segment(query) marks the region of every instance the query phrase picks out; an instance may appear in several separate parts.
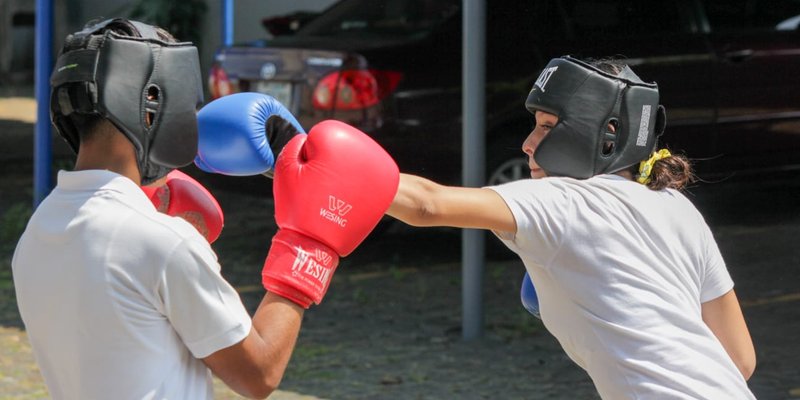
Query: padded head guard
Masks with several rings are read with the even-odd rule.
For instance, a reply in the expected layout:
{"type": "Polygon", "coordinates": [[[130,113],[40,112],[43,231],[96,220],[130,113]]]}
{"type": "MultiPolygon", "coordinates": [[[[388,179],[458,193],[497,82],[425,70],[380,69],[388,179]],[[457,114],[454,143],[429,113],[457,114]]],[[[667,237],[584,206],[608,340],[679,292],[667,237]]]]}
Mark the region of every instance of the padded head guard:
{"type": "Polygon", "coordinates": [[[550,176],[565,176],[582,179],[604,173],[616,172],[648,158],[655,148],[657,139],[663,132],[666,120],[664,107],[658,104],[659,99],[658,86],[654,83],[644,83],[627,65],[619,75],[610,74],[579,60],[567,56],[551,60],[536,81],[526,101],[526,107],[532,114],[537,110],[557,115],[559,119],[557,123],[540,143],[533,156],[537,164],[550,176]],[[616,128],[613,132],[608,128],[610,123],[616,128]]]}
{"type": "Polygon", "coordinates": [[[99,116],[109,120],[134,144],[143,185],[166,175],[171,170],[191,163],[197,152],[197,126],[196,111],[203,101],[199,61],[197,49],[190,43],[169,43],[159,38],[156,28],[139,22],[120,19],[112,19],[88,26],[67,37],[50,79],[51,86],[50,109],[52,122],[74,151],[78,151],[80,138],[78,130],[69,116],[74,113],[99,116]]]}

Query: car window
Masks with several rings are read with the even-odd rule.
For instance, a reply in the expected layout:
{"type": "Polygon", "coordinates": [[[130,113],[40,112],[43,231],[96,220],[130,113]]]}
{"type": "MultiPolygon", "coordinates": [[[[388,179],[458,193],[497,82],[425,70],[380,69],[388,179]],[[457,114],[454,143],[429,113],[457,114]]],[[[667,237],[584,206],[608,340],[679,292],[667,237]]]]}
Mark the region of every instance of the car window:
{"type": "Polygon", "coordinates": [[[779,31],[797,30],[800,25],[800,0],[703,0],[704,8],[711,30],[719,32],[746,31],[779,31]]]}
{"type": "Polygon", "coordinates": [[[460,0],[389,0],[385,1],[363,0],[344,0],[336,5],[301,29],[297,32],[297,36],[319,36],[334,37],[351,36],[370,37],[381,36],[398,37],[425,35],[437,26],[460,12],[460,0]]]}
{"type": "Polygon", "coordinates": [[[670,1],[604,0],[557,0],[558,7],[557,11],[566,22],[567,33],[575,37],[585,37],[639,35],[651,35],[678,32],[686,29],[686,25],[679,10],[677,2],[670,1]]]}

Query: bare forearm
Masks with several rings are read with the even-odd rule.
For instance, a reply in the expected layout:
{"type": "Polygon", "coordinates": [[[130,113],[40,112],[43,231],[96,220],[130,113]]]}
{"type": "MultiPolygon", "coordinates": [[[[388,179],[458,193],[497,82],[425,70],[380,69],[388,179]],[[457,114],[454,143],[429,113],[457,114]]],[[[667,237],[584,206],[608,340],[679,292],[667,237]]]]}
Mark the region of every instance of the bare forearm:
{"type": "Polygon", "coordinates": [[[267,293],[262,301],[253,318],[253,327],[263,341],[263,360],[264,366],[268,372],[268,381],[274,382],[276,388],[282,378],[295,347],[305,310],[289,300],[271,293],[267,293]]]}
{"type": "Polygon", "coordinates": [[[756,363],[756,356],[752,340],[735,293],[732,289],[726,294],[718,298],[702,304],[702,316],[704,321],[719,340],[746,380],[752,376],[756,363]]]}
{"type": "Polygon", "coordinates": [[[508,232],[516,232],[516,222],[510,210],[503,199],[493,190],[481,188],[447,186],[441,185],[427,179],[411,175],[401,174],[399,188],[393,202],[386,213],[391,216],[413,226],[445,226],[462,228],[485,229],[508,232]]]}
{"type": "Polygon", "coordinates": [[[304,313],[304,309],[281,297],[268,293],[263,299],[253,319],[253,326],[247,337],[239,343],[216,352],[203,360],[212,371],[216,375],[232,389],[243,396],[254,398],[265,398],[277,388],[282,378],[292,354],[298,335],[304,313]]]}
{"type": "Polygon", "coordinates": [[[429,226],[433,223],[431,216],[433,215],[429,199],[434,195],[437,184],[424,178],[405,174],[401,174],[399,187],[394,199],[386,214],[402,221],[410,225],[419,226],[429,226]]]}

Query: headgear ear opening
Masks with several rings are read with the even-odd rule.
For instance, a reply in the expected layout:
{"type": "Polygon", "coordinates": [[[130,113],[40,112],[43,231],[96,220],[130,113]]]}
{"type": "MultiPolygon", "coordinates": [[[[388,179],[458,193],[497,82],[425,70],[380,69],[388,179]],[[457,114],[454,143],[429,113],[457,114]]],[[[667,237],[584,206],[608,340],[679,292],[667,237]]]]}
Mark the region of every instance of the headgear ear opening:
{"type": "Polygon", "coordinates": [[[602,144],[601,155],[605,157],[609,157],[613,155],[616,149],[617,136],[616,133],[620,128],[620,124],[618,118],[611,118],[606,125],[607,127],[604,133],[604,139],[602,144]]]}
{"type": "Polygon", "coordinates": [[[656,145],[657,138],[663,131],[666,123],[664,107],[660,105],[657,84],[644,82],[627,66],[617,75],[609,73],[587,63],[567,56],[550,60],[534,85],[526,101],[526,108],[533,113],[538,110],[558,115],[559,120],[539,145],[534,155],[535,160],[549,176],[565,176],[583,179],[599,174],[616,172],[647,158],[656,145]]]}
{"type": "Polygon", "coordinates": [[[197,129],[196,110],[203,103],[202,83],[197,49],[190,43],[164,42],[155,27],[135,21],[112,19],[95,24],[68,36],[51,77],[51,119],[57,130],[77,153],[80,140],[77,129],[69,118],[73,113],[95,115],[109,120],[134,144],[143,184],[160,178],[171,170],[191,163],[196,153],[197,143],[197,129]]]}

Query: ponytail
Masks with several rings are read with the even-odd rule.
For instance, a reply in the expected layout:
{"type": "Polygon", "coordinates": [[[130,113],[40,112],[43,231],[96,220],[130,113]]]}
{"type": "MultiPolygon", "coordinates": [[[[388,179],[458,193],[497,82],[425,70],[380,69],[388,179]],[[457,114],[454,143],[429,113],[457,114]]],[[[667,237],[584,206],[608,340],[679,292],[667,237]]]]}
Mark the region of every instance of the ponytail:
{"type": "Polygon", "coordinates": [[[645,185],[652,190],[661,190],[667,188],[678,190],[683,190],[690,184],[696,181],[696,177],[692,169],[691,163],[685,155],[671,154],[665,148],[652,155],[650,159],[641,162],[636,177],[637,181],[645,185]]]}

